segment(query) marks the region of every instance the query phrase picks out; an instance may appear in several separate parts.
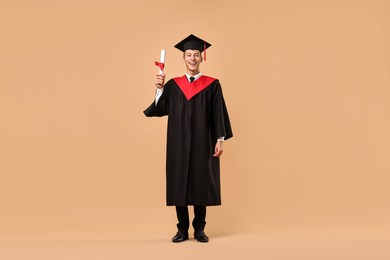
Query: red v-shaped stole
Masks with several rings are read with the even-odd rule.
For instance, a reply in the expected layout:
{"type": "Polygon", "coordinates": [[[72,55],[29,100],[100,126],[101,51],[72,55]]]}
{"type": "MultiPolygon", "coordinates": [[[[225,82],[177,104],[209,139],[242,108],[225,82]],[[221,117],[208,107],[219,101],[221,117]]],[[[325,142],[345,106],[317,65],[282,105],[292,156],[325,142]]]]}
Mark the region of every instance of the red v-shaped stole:
{"type": "Polygon", "coordinates": [[[206,76],[201,76],[196,80],[190,83],[185,75],[181,77],[173,78],[176,83],[180,88],[185,96],[186,96],[187,100],[189,100],[207,87],[214,81],[217,79],[206,76]]]}

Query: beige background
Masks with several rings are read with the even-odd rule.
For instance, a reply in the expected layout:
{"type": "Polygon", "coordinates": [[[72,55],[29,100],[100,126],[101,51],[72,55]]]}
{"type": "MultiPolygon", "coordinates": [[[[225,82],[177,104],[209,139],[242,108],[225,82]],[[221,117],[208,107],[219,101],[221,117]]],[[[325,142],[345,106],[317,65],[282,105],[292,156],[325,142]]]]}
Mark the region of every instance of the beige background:
{"type": "Polygon", "coordinates": [[[160,49],[167,49],[166,72],[168,79],[185,73],[180,53],[172,46],[191,33],[213,43],[201,68],[203,73],[220,79],[230,114],[235,137],[225,143],[225,153],[222,160],[222,207],[208,208],[207,233],[218,242],[235,235],[268,237],[278,235],[366,235],[376,238],[390,234],[389,188],[390,156],[390,1],[197,1],[193,3],[185,1],[58,0],[14,1],[0,0],[0,241],[45,239],[123,239],[158,238],[167,243],[176,230],[174,208],[165,207],[165,152],[166,118],[145,118],[142,112],[154,98],[154,76],[158,72],[153,62],[159,59],[160,49]]]}

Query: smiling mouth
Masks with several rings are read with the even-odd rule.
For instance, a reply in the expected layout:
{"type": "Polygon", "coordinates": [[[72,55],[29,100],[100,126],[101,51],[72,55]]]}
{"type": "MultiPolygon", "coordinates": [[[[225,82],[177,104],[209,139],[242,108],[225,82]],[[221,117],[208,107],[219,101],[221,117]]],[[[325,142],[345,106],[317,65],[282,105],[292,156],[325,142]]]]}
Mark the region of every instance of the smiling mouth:
{"type": "Polygon", "coordinates": [[[189,62],[189,64],[195,66],[197,63],[198,62],[189,62]]]}

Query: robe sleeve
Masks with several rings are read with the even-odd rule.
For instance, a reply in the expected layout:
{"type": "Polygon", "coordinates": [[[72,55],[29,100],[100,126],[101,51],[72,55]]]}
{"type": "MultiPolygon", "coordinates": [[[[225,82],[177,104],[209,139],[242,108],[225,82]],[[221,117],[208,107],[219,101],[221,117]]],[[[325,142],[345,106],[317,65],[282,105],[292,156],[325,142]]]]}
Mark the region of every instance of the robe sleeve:
{"type": "Polygon", "coordinates": [[[230,121],[226,105],[224,100],[221,86],[218,80],[216,83],[216,88],[213,103],[213,123],[215,131],[214,135],[217,137],[225,136],[224,140],[228,140],[229,138],[233,137],[230,121]]]}
{"type": "Polygon", "coordinates": [[[167,115],[168,115],[169,107],[169,97],[168,99],[170,87],[169,86],[169,82],[167,82],[164,86],[164,90],[162,94],[157,103],[154,101],[153,102],[147,109],[143,111],[146,116],[149,117],[161,117],[167,115]]]}

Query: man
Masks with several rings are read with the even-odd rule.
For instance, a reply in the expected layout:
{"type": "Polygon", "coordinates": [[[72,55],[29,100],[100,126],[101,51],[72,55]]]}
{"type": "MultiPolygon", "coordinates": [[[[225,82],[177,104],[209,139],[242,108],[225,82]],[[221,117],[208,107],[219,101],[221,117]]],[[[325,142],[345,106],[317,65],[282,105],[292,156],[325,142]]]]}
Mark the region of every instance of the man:
{"type": "Polygon", "coordinates": [[[212,45],[192,35],[174,46],[183,52],[183,59],[187,72],[184,76],[171,79],[164,85],[166,75],[157,75],[155,83],[157,88],[155,100],[144,112],[147,117],[168,115],[167,151],[166,166],[166,196],[168,206],[176,206],[176,212],[179,223],[177,225],[178,231],[171,241],[176,243],[188,240],[188,231],[190,223],[187,205],[194,205],[194,216],[192,223],[195,231],[193,236],[200,242],[209,242],[208,238],[204,231],[206,214],[206,206],[221,205],[220,186],[220,157],[223,152],[223,141],[233,137],[228,114],[222,93],[221,85],[218,80],[201,74],[200,65],[203,60],[201,53],[212,45]]]}

